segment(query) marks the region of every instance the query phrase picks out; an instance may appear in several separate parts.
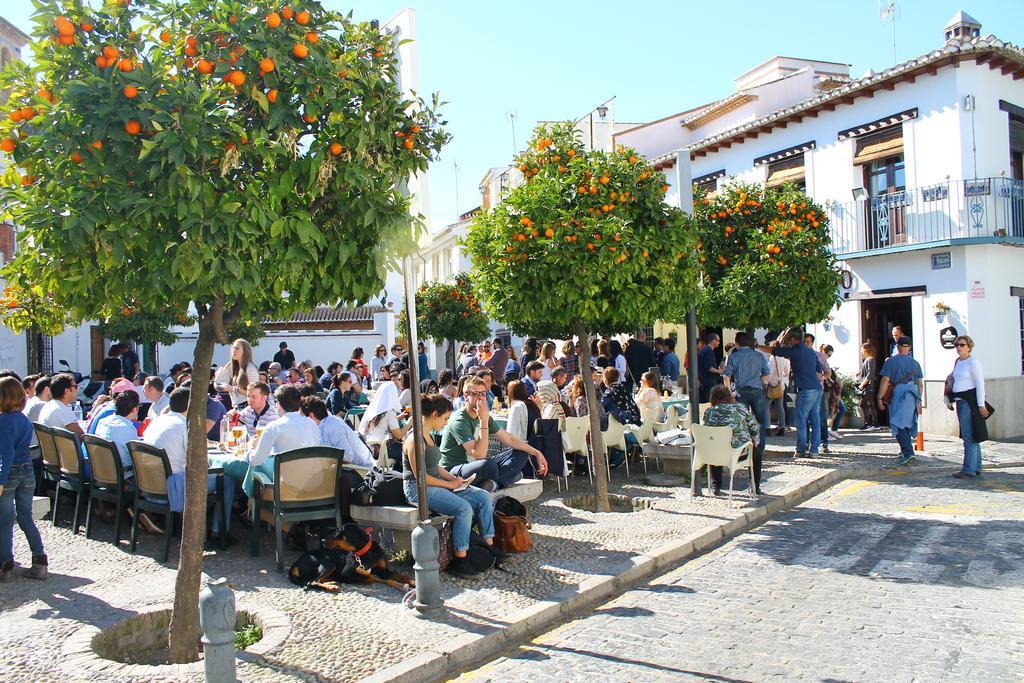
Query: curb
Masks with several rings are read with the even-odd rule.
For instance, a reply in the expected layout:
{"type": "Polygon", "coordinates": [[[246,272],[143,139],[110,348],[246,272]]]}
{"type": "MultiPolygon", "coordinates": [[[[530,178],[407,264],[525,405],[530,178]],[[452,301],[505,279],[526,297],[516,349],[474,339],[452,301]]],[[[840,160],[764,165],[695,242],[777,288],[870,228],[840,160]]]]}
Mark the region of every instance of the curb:
{"type": "MultiPolygon", "coordinates": [[[[617,568],[615,574],[603,574],[592,576],[576,586],[568,587],[512,615],[503,626],[486,634],[469,633],[378,672],[362,680],[370,683],[428,683],[456,675],[462,670],[498,654],[508,647],[544,630],[582,610],[598,605],[609,598],[662,573],[667,569],[762,524],[783,510],[792,508],[840,482],[849,479],[910,472],[911,468],[887,466],[855,466],[833,469],[810,481],[780,491],[764,504],[720,525],[665,544],[645,553],[634,556],[617,568]]],[[[953,468],[932,465],[928,470],[939,471],[953,468]]]]}

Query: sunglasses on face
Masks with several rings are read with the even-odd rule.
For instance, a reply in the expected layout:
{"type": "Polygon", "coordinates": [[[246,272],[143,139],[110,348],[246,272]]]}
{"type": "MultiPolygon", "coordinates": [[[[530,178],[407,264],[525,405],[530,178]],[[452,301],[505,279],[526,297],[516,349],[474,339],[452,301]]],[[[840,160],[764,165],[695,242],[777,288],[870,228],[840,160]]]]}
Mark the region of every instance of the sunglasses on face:
{"type": "Polygon", "coordinates": [[[469,397],[476,398],[482,397],[486,395],[486,392],[473,391],[469,391],[464,394],[469,397]]]}
{"type": "Polygon", "coordinates": [[[957,347],[967,347],[968,345],[967,343],[963,342],[959,342],[954,345],[957,347]]]}

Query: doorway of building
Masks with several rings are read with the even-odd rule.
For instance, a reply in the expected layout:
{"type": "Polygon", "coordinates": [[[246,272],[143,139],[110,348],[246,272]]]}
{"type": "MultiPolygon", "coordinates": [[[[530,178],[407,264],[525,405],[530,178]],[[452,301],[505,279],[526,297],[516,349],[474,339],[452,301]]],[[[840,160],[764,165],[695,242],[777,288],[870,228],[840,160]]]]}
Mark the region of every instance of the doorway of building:
{"type": "Polygon", "coordinates": [[[893,342],[892,337],[892,328],[897,325],[901,327],[904,334],[913,338],[911,307],[911,296],[866,300],[862,302],[862,343],[872,342],[875,347],[875,355],[879,362],[879,369],[883,360],[891,354],[893,342]]]}

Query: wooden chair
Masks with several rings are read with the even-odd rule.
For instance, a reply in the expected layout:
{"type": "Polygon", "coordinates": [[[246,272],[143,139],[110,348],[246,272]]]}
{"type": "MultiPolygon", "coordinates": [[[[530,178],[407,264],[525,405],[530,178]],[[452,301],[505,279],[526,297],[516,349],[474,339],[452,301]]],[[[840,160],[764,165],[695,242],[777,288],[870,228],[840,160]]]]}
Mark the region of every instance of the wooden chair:
{"type": "MultiPolygon", "coordinates": [[[[51,428],[43,424],[33,422],[33,427],[43,460],[43,480],[42,485],[39,489],[41,493],[45,492],[46,485],[50,483],[55,489],[60,479],[60,466],[59,459],[51,428]]],[[[51,520],[56,527],[56,516],[53,516],[51,520]]]]}
{"type": "Polygon", "coordinates": [[[593,485],[593,457],[588,445],[587,438],[590,428],[589,416],[581,417],[566,417],[566,433],[569,445],[564,455],[568,458],[573,455],[583,456],[588,462],[588,477],[593,485]]]}
{"type": "Polygon", "coordinates": [[[80,439],[77,434],[66,429],[50,427],[50,429],[59,460],[59,466],[57,487],[55,491],[53,514],[53,523],[56,527],[59,522],[59,508],[62,490],[75,493],[75,506],[72,524],[72,532],[77,535],[80,524],[80,515],[82,504],[88,494],[89,483],[85,461],[80,439]]]}
{"type": "Polygon", "coordinates": [[[251,553],[254,557],[259,555],[259,531],[262,511],[271,512],[275,535],[276,560],[278,571],[283,570],[283,524],[296,522],[334,518],[336,526],[341,527],[341,514],[336,496],[337,481],[343,461],[343,450],[326,446],[313,446],[276,454],[274,458],[274,482],[268,482],[258,472],[254,478],[254,489],[251,504],[252,521],[251,544],[251,553]]]}
{"type": "Polygon", "coordinates": [[[81,437],[89,456],[91,471],[91,478],[88,501],[89,505],[86,515],[85,531],[86,539],[91,537],[94,501],[104,500],[115,503],[114,538],[113,542],[115,546],[119,545],[121,534],[122,513],[134,494],[126,490],[124,465],[121,460],[120,453],[114,443],[94,435],[87,434],[81,437]]]}
{"type": "MultiPolygon", "coordinates": [[[[730,486],[729,501],[733,499],[733,483],[736,470],[744,468],[749,469],[750,477],[750,493],[752,498],[756,499],[754,484],[753,443],[747,442],[735,449],[732,445],[732,429],[727,426],[714,427],[703,425],[690,425],[694,441],[691,459],[691,481],[695,481],[696,472],[703,466],[725,466],[730,470],[730,486]]],[[[710,482],[712,473],[708,467],[708,477],[710,482]]]]}
{"type": "Polygon", "coordinates": [[[166,515],[163,538],[162,562],[168,562],[171,539],[179,513],[172,512],[168,496],[167,480],[172,473],[169,461],[165,450],[140,441],[131,441],[127,445],[132,460],[135,473],[136,490],[134,497],[134,512],[130,538],[132,554],[136,549],[139,517],[143,510],[166,515]]]}

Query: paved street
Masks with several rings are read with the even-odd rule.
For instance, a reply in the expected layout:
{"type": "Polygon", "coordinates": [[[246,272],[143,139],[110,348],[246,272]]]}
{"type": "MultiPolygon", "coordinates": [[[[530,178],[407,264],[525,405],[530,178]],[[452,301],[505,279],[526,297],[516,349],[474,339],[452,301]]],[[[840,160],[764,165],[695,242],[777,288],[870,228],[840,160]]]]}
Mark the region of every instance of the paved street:
{"type": "Polygon", "coordinates": [[[459,679],[466,681],[600,680],[633,681],[696,679],[719,681],[790,680],[841,681],[1022,681],[1024,669],[1024,469],[1006,469],[966,482],[935,473],[846,481],[771,522],[559,628],[459,679]]]}

